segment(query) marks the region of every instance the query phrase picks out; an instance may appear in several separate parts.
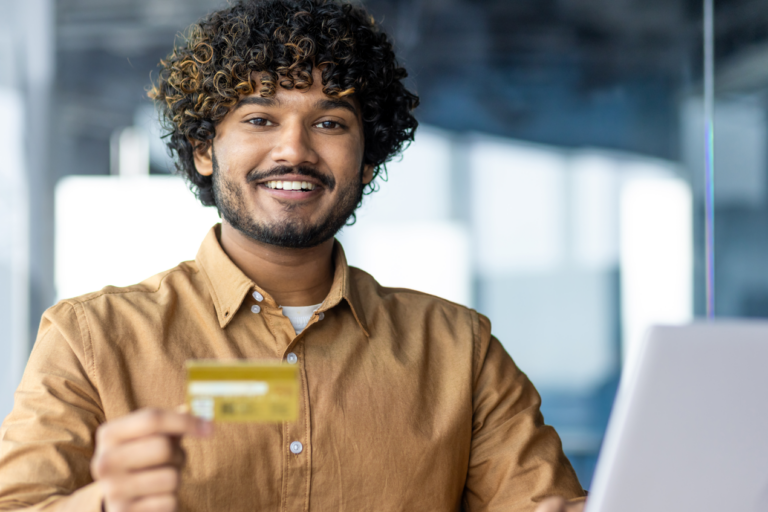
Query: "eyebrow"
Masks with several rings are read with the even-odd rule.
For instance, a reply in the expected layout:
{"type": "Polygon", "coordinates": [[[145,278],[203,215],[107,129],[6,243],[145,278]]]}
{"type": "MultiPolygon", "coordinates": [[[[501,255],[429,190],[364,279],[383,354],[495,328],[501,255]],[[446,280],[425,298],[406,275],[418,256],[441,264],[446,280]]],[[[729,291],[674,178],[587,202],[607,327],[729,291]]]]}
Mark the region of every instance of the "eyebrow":
{"type": "Polygon", "coordinates": [[[357,117],[358,112],[354,105],[347,101],[340,99],[323,99],[318,101],[315,105],[315,109],[322,110],[345,109],[349,111],[357,117]]]}
{"type": "Polygon", "coordinates": [[[237,103],[233,109],[234,111],[241,107],[245,105],[257,105],[267,107],[272,107],[279,106],[280,102],[273,98],[267,98],[255,96],[250,96],[245,98],[244,98],[237,103]]]}
{"type": "MultiPolygon", "coordinates": [[[[332,110],[341,108],[347,110],[357,117],[358,111],[352,103],[341,99],[326,98],[316,101],[315,108],[319,110],[332,110]]],[[[258,96],[249,96],[239,101],[232,110],[234,111],[243,106],[248,105],[255,105],[267,107],[275,107],[280,106],[279,100],[272,98],[266,98],[258,96]]]]}

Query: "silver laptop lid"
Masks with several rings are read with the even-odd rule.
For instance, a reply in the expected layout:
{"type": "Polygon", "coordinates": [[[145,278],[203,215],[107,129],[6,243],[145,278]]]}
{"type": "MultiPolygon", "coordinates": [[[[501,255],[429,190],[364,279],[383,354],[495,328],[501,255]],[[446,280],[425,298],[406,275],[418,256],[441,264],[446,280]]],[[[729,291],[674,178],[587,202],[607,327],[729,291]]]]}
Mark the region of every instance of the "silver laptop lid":
{"type": "Polygon", "coordinates": [[[677,512],[768,511],[768,322],[746,322],[724,321],[679,327],[656,327],[650,330],[638,354],[625,369],[600,455],[586,512],[677,512]]]}

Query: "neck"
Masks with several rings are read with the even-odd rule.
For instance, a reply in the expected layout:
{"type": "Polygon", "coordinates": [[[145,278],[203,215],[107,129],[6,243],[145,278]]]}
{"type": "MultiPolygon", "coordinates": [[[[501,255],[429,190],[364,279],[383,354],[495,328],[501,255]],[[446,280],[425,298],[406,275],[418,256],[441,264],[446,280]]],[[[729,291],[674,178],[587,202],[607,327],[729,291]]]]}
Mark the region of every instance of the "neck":
{"type": "Polygon", "coordinates": [[[332,258],[333,238],[315,247],[304,249],[285,248],[255,241],[234,228],[222,219],[221,236],[220,244],[232,261],[251,279],[270,295],[280,306],[307,306],[322,303],[332,287],[334,270],[332,258]]]}

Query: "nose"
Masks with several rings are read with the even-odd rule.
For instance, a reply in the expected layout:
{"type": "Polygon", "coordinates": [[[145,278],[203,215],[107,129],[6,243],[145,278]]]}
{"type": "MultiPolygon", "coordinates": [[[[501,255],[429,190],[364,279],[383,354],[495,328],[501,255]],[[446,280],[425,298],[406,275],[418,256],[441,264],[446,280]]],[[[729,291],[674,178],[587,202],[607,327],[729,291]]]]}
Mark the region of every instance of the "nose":
{"type": "Polygon", "coordinates": [[[271,152],[271,157],[277,164],[290,166],[311,165],[317,164],[318,160],[318,156],[312,145],[311,138],[307,128],[299,122],[286,122],[281,127],[275,144],[271,152]]]}

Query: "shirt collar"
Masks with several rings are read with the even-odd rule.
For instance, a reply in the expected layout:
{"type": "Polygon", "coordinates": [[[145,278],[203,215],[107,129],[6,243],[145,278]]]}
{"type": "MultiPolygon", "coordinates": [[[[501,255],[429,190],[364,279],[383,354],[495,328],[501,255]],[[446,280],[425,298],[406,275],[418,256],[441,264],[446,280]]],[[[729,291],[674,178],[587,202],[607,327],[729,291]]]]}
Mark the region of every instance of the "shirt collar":
{"type": "Polygon", "coordinates": [[[335,267],[333,283],[329,293],[318,311],[322,312],[332,308],[339,304],[342,299],[346,300],[357,322],[364,334],[368,337],[370,336],[364,310],[356,284],[351,275],[351,270],[347,262],[342,246],[338,240],[334,240],[333,259],[335,267]]]}
{"type": "MultiPolygon", "coordinates": [[[[273,298],[249,278],[235,265],[222,248],[219,241],[220,231],[220,224],[216,224],[207,234],[200,247],[196,257],[196,261],[202,273],[206,277],[220,326],[225,328],[239,309],[248,294],[255,290],[262,294],[266,303],[277,306],[273,298]]],[[[336,239],[333,247],[334,277],[331,289],[318,311],[324,312],[338,305],[342,299],[348,303],[358,324],[365,335],[369,336],[364,310],[341,244],[336,239]]]]}

